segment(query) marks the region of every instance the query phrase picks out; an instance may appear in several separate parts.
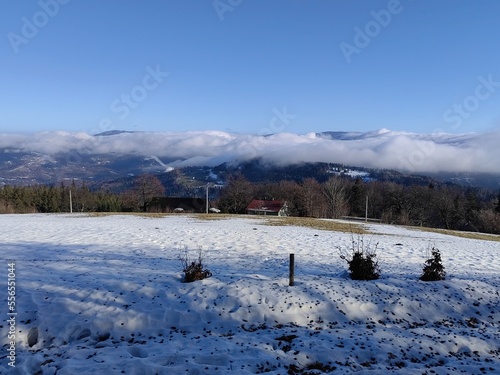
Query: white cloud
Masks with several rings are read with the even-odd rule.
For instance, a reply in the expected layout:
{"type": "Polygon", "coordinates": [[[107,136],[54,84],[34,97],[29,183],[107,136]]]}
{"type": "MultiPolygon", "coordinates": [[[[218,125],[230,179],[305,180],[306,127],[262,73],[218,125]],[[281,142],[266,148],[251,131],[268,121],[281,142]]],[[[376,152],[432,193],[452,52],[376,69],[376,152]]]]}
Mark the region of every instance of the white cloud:
{"type": "Polygon", "coordinates": [[[226,161],[243,161],[261,157],[265,162],[285,165],[307,162],[323,162],[342,163],[350,165],[403,170],[414,172],[436,172],[440,171],[459,172],[500,172],[500,152],[498,146],[500,142],[500,133],[476,134],[472,133],[456,135],[443,133],[423,134],[390,131],[385,128],[379,131],[364,133],[347,133],[328,135],[280,133],[267,136],[234,134],[220,131],[164,132],[148,132],[124,133],[108,136],[93,136],[85,133],[49,132],[30,134],[0,134],[0,149],[31,151],[51,155],[74,151],[86,154],[126,154],[161,157],[170,160],[178,160],[173,165],[216,165],[226,161]]]}

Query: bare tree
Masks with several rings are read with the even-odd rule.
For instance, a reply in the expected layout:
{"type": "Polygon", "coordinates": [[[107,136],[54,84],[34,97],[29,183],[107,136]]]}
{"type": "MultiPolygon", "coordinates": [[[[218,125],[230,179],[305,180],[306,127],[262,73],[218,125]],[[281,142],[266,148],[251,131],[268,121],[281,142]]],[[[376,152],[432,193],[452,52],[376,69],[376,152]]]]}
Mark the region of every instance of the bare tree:
{"type": "Polygon", "coordinates": [[[148,205],[152,200],[153,198],[158,197],[164,196],[165,192],[165,188],[157,177],[151,174],[142,174],[135,180],[133,189],[134,195],[137,199],[138,208],[144,212],[146,211],[148,205]]]}
{"type": "Polygon", "coordinates": [[[497,215],[500,214],[500,190],[499,190],[497,198],[497,203],[495,209],[496,210],[494,210],[497,215]]]}
{"type": "Polygon", "coordinates": [[[233,213],[243,213],[250,202],[252,201],[254,193],[254,187],[245,177],[240,174],[238,175],[229,177],[227,186],[223,190],[219,199],[219,206],[224,212],[233,213]]]}
{"type": "Polygon", "coordinates": [[[312,178],[307,178],[302,182],[301,199],[301,209],[303,216],[314,217],[319,217],[323,216],[324,206],[325,200],[321,190],[321,186],[316,179],[312,178]]]}
{"type": "Polygon", "coordinates": [[[323,185],[323,194],[326,198],[328,209],[328,217],[334,218],[338,218],[344,216],[348,213],[349,209],[347,201],[346,186],[345,182],[339,177],[330,177],[323,185]]]}
{"type": "Polygon", "coordinates": [[[453,192],[450,188],[446,187],[441,188],[436,190],[433,201],[434,207],[436,211],[441,222],[441,226],[442,226],[446,229],[451,229],[452,227],[454,210],[457,202],[456,196],[453,198],[453,192]]]}
{"type": "Polygon", "coordinates": [[[288,208],[288,214],[292,216],[302,216],[300,211],[301,211],[300,203],[302,188],[296,181],[282,180],[277,185],[277,189],[278,193],[275,198],[286,201],[288,208]]]}

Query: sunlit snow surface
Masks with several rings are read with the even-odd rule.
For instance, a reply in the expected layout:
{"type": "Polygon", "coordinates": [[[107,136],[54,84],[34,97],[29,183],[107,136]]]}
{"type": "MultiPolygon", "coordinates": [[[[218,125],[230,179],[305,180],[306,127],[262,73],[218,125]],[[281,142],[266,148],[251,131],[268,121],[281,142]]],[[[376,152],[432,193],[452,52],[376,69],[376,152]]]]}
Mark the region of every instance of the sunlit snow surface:
{"type": "Polygon", "coordinates": [[[364,236],[365,244],[376,245],[381,258],[382,277],[378,280],[366,282],[350,280],[346,272],[346,262],[339,258],[337,247],[350,249],[352,238],[351,234],[286,226],[266,226],[262,220],[238,218],[208,221],[184,215],[150,218],[129,215],[96,217],[81,215],[0,215],[0,252],[4,266],[1,294],[1,337],[0,374],[253,374],[257,373],[286,374],[291,369],[298,372],[319,361],[334,374],[456,374],[500,374],[500,242],[479,241],[382,225],[368,225],[375,234],[364,236]],[[7,348],[7,261],[15,261],[17,289],[17,359],[15,368],[8,367],[7,348]],[[214,273],[211,278],[189,284],[182,283],[178,252],[185,247],[196,253],[199,248],[203,249],[206,266],[214,273]],[[447,274],[446,281],[425,283],[418,280],[432,245],[440,249],[447,274]],[[296,286],[288,286],[288,253],[295,253],[296,286]],[[37,329],[39,339],[32,347],[28,347],[28,332],[37,329]]]}

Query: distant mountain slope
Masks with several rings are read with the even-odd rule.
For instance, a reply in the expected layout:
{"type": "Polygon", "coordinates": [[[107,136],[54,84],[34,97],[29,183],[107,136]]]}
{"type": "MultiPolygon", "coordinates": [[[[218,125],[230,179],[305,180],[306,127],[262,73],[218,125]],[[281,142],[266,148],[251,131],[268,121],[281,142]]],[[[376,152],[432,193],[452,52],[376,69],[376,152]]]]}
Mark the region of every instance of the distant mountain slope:
{"type": "MultiPolygon", "coordinates": [[[[432,176],[409,174],[391,170],[380,170],[357,167],[349,167],[337,164],[327,163],[307,163],[285,167],[269,165],[260,160],[256,160],[236,165],[232,163],[224,163],[215,167],[185,167],[156,174],[165,187],[169,195],[176,196],[204,196],[207,183],[214,187],[222,187],[230,175],[240,174],[251,182],[258,183],[278,182],[283,180],[301,182],[308,178],[313,178],[322,183],[332,176],[344,176],[354,178],[359,178],[367,182],[372,181],[388,181],[408,186],[413,185],[427,186],[431,184],[437,185],[450,183],[467,186],[479,186],[496,189],[500,180],[497,175],[496,181],[468,176],[453,175],[443,176],[436,175],[432,176]],[[484,186],[480,183],[484,181],[484,186]]],[[[107,181],[96,181],[93,188],[101,188],[117,192],[130,188],[134,182],[134,176],[129,176],[107,181]]]]}
{"type": "Polygon", "coordinates": [[[352,141],[370,140],[371,139],[388,140],[400,138],[404,138],[415,141],[426,142],[431,142],[437,144],[445,145],[464,146],[475,141],[478,137],[478,134],[472,133],[459,134],[441,133],[436,133],[422,134],[398,131],[393,131],[383,128],[379,130],[368,132],[355,132],[331,131],[316,133],[317,136],[333,140],[352,141]]]}
{"type": "Polygon", "coordinates": [[[73,153],[63,153],[55,155],[48,155],[31,152],[23,152],[7,153],[0,153],[0,185],[22,185],[45,184],[57,184],[62,181],[76,179],[90,182],[111,180],[116,178],[145,173],[157,173],[165,171],[164,167],[157,163],[154,159],[131,155],[88,155],[73,153]]]}
{"type": "MultiPolygon", "coordinates": [[[[500,179],[500,150],[497,146],[500,142],[497,134],[484,135],[472,134],[449,134],[445,133],[419,134],[381,129],[373,132],[347,132],[337,131],[303,134],[281,133],[264,136],[237,134],[218,131],[195,131],[178,133],[166,132],[136,132],[116,130],[107,131],[94,136],[85,133],[51,132],[32,134],[0,134],[0,184],[56,184],[63,180],[78,179],[98,182],[115,180],[143,173],[159,173],[177,170],[183,173],[191,168],[206,169],[208,175],[221,166],[244,169],[250,179],[293,179],[309,176],[321,179],[325,177],[317,173],[321,165],[348,165],[363,169],[398,171],[402,176],[429,175],[438,179],[444,176],[449,180],[460,183],[498,188],[500,179]]],[[[198,176],[195,180],[203,184],[206,178],[198,176]]],[[[390,172],[396,178],[397,172],[390,172]]]]}
{"type": "Polygon", "coordinates": [[[110,136],[119,134],[130,133],[128,134],[137,133],[133,131],[115,130],[111,130],[109,131],[102,132],[94,135],[97,136],[110,136]]]}

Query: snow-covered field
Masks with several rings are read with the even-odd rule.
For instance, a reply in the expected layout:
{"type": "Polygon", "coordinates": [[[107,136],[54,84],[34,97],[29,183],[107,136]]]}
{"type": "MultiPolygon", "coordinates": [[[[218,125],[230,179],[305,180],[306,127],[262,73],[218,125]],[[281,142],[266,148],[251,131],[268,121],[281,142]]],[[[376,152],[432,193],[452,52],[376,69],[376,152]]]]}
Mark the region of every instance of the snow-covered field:
{"type": "Polygon", "coordinates": [[[185,215],[150,218],[129,215],[93,217],[84,215],[0,215],[0,252],[3,262],[0,286],[1,339],[0,374],[254,374],[258,373],[283,374],[323,373],[313,367],[322,367],[325,373],[342,374],[465,374],[500,373],[500,242],[473,240],[382,225],[367,225],[376,234],[364,235],[365,242],[378,243],[382,274],[378,281],[351,281],[346,272],[347,264],[339,258],[337,247],[350,248],[352,236],[346,233],[287,226],[268,226],[259,218],[239,218],[207,220],[185,215]],[[196,251],[202,247],[206,265],[213,273],[212,278],[188,284],[181,283],[181,265],[177,257],[183,247],[196,251]],[[16,301],[16,368],[8,366],[9,332],[7,294],[8,265],[15,261],[16,301]],[[440,248],[447,274],[446,281],[425,283],[418,280],[431,246],[440,248]],[[288,253],[295,253],[296,286],[288,286],[288,253]]]}

